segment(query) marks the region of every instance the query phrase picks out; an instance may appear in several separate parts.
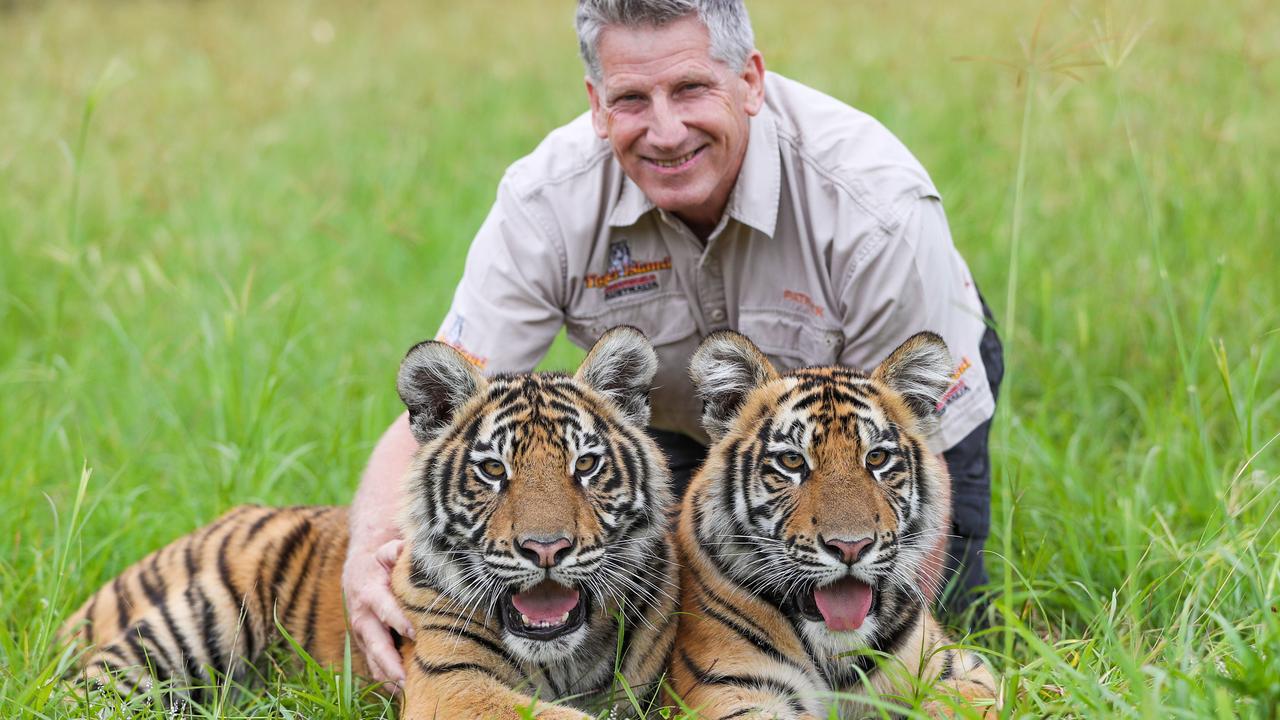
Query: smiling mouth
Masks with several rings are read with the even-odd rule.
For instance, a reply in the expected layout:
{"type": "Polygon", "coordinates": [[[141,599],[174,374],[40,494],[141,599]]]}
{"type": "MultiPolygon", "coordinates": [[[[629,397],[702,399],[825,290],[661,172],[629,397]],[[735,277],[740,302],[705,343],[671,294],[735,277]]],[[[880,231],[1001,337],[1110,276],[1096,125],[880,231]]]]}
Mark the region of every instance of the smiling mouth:
{"type": "Polygon", "coordinates": [[[665,159],[646,157],[645,160],[652,165],[663,170],[678,170],[683,168],[690,164],[694,159],[702,153],[706,146],[704,145],[684,155],[675,158],[665,159]]]}
{"type": "Polygon", "coordinates": [[[551,580],[545,580],[522,592],[506,594],[501,603],[501,618],[505,629],[514,635],[528,639],[546,641],[555,639],[573,632],[585,623],[587,616],[587,599],[576,590],[559,584],[551,580]]]}
{"type": "Polygon", "coordinates": [[[862,626],[867,616],[873,612],[878,595],[870,585],[852,577],[846,577],[822,587],[798,591],[792,598],[796,611],[807,620],[824,623],[829,630],[840,632],[856,630],[862,626]]]}

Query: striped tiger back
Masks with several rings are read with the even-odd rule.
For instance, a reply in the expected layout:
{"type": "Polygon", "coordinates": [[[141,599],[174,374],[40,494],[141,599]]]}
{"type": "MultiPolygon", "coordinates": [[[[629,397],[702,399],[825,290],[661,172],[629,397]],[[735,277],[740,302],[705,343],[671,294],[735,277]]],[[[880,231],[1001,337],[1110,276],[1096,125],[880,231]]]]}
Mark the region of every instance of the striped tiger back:
{"type": "MultiPolygon", "coordinates": [[[[407,504],[400,521],[406,544],[393,573],[393,588],[415,628],[416,638],[400,646],[407,671],[400,717],[518,717],[516,708],[537,705],[538,718],[588,718],[583,711],[554,700],[597,709],[623,700],[626,689],[639,696],[654,695],[673,645],[677,588],[666,514],[671,502],[664,456],[644,431],[656,358],[647,340],[634,329],[618,328],[603,335],[574,376],[534,372],[485,378],[455,350],[437,341],[415,345],[403,362],[397,384],[420,448],[406,479],[407,504]]],[[[346,509],[329,507],[269,508],[243,506],[136,563],[88,599],[64,626],[64,635],[85,648],[79,665],[85,678],[129,694],[164,680],[191,696],[228,678],[238,678],[284,630],[321,664],[341,664],[347,633],[340,584],[348,537],[346,509]]],[[[357,651],[353,666],[361,674],[366,666],[357,651]]]]}
{"type": "MultiPolygon", "coordinates": [[[[841,367],[805,368],[780,375],[747,337],[725,331],[708,337],[693,357],[691,375],[704,403],[704,424],[714,443],[683,501],[676,535],[681,570],[681,618],[670,672],[675,693],[705,718],[820,718],[832,711],[856,718],[878,712],[864,698],[877,693],[885,703],[909,695],[914,683],[936,683],[948,687],[958,702],[975,704],[995,717],[996,682],[978,655],[955,647],[930,613],[920,588],[928,556],[943,532],[949,505],[947,473],[922,441],[934,425],[934,407],[949,383],[951,358],[940,338],[927,332],[910,338],[870,375],[841,367]]],[[[948,716],[944,703],[928,709],[948,716]]]]}
{"type": "MultiPolygon", "coordinates": [[[[346,508],[336,507],[272,508],[246,505],[233,509],[209,525],[179,539],[141,559],[92,596],[64,624],[62,634],[87,650],[81,660],[84,676],[98,683],[112,683],[125,694],[149,690],[155,680],[171,682],[199,698],[221,678],[239,679],[264,649],[278,637],[277,623],[322,662],[341,664],[346,633],[340,583],[347,542],[346,508]]],[[[365,671],[358,657],[356,671],[365,671]]]]}

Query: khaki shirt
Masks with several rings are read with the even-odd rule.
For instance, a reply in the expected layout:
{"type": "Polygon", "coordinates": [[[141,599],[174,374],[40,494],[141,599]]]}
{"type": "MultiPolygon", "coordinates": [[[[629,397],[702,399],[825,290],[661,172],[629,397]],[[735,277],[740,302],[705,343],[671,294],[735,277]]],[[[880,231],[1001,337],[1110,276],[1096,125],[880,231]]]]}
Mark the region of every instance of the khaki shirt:
{"type": "Polygon", "coordinates": [[[657,208],[624,173],[607,143],[596,136],[587,114],[552,132],[531,154],[511,165],[500,184],[495,204],[473,241],[453,303],[438,335],[488,372],[526,371],[536,366],[563,325],[573,343],[586,349],[609,327],[625,323],[641,329],[654,343],[661,363],[652,397],[652,425],[706,440],[699,423],[701,408],[687,377],[688,361],[702,339],[713,331],[732,328],[750,337],[780,369],[834,362],[870,370],[911,334],[929,329],[944,337],[956,361],[955,382],[942,403],[941,430],[929,441],[934,452],[950,448],[993,413],[994,404],[977,349],[984,327],[979,299],[966,264],[953,246],[937,191],[916,158],[876,120],[834,99],[774,73],[766,75],[766,106],[751,119],[746,157],[725,214],[704,245],[679,219],[657,208]]]}

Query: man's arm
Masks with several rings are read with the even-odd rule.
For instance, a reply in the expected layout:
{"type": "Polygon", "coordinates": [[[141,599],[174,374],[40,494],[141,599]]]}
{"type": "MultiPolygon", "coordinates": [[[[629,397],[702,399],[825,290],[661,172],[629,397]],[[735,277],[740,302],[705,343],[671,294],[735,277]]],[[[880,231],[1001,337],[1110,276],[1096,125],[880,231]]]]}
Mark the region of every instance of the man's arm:
{"type": "Polygon", "coordinates": [[[951,388],[944,394],[938,431],[928,439],[931,451],[940,455],[993,415],[994,404],[978,349],[986,324],[978,294],[965,262],[954,247],[940,201],[929,196],[917,199],[896,233],[877,250],[849,271],[841,284],[842,323],[845,340],[839,362],[855,367],[871,369],[887,357],[898,345],[917,332],[927,330],[940,334],[951,352],[956,371],[951,388]]]}
{"type": "MultiPolygon", "coordinates": [[[[874,367],[905,339],[924,329],[939,333],[947,343],[958,371],[955,381],[944,397],[940,431],[928,440],[942,469],[948,469],[943,453],[993,414],[993,404],[978,349],[984,326],[981,303],[965,262],[955,250],[940,202],[936,198],[926,197],[918,199],[896,234],[886,240],[884,247],[850,271],[841,292],[844,302],[843,323],[846,340],[840,359],[843,364],[865,368],[874,367]]],[[[921,588],[932,601],[941,589],[949,535],[943,534],[921,573],[921,588]]],[[[948,517],[944,532],[951,533],[952,489],[948,486],[946,502],[948,517]]]]}
{"type": "Polygon", "coordinates": [[[401,546],[393,508],[401,508],[404,502],[402,481],[418,445],[409,428],[405,412],[392,422],[377,444],[363,473],[349,512],[350,536],[347,559],[343,571],[343,585],[350,624],[358,645],[364,652],[372,677],[401,686],[405,676],[401,662],[387,629],[393,628],[402,635],[411,638],[415,635],[412,626],[401,611],[390,589],[390,573],[401,546]]]}
{"type": "MultiPolygon", "coordinates": [[[[474,239],[450,309],[436,338],[451,345],[485,372],[530,371],[544,354],[563,323],[564,265],[559,238],[546,238],[544,224],[535,222],[505,180],[499,187],[496,202],[474,239]]],[[[371,675],[376,680],[399,683],[405,678],[401,659],[393,647],[388,627],[412,637],[412,630],[389,587],[389,574],[401,547],[397,520],[405,501],[402,482],[417,448],[405,415],[400,416],[385,432],[372,454],[350,509],[351,534],[343,580],[351,626],[358,645],[367,657],[371,675]]]]}

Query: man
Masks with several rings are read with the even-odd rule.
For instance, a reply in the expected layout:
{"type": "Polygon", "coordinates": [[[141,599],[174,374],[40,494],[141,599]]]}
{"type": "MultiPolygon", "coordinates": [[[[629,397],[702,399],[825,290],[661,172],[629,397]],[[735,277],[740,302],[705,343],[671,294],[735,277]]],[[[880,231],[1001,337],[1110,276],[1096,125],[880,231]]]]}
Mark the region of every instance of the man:
{"type": "MultiPolygon", "coordinates": [[[[580,0],[576,19],[591,111],[550,134],[533,153],[512,165],[499,185],[496,202],[472,244],[460,284],[439,336],[488,372],[528,370],[538,362],[561,327],[584,349],[613,324],[635,325],[653,340],[662,363],[652,395],[652,431],[668,454],[678,483],[685,483],[704,453],[699,406],[685,373],[690,356],[703,336],[730,327],[746,334],[780,367],[837,363],[871,369],[910,334],[926,329],[941,333],[956,357],[956,377],[941,406],[941,429],[931,440],[953,472],[953,538],[947,563],[958,604],[985,578],[980,551],[988,531],[989,497],[986,439],[1000,373],[999,345],[965,264],[952,244],[937,191],[915,158],[880,124],[840,102],[765,70],[742,0],[580,0]]],[[[387,629],[413,634],[387,588],[387,573],[399,550],[393,519],[401,502],[400,481],[415,447],[403,415],[386,432],[372,455],[351,510],[352,540],[343,580],[352,626],[376,678],[395,682],[404,677],[387,629]]]]}

